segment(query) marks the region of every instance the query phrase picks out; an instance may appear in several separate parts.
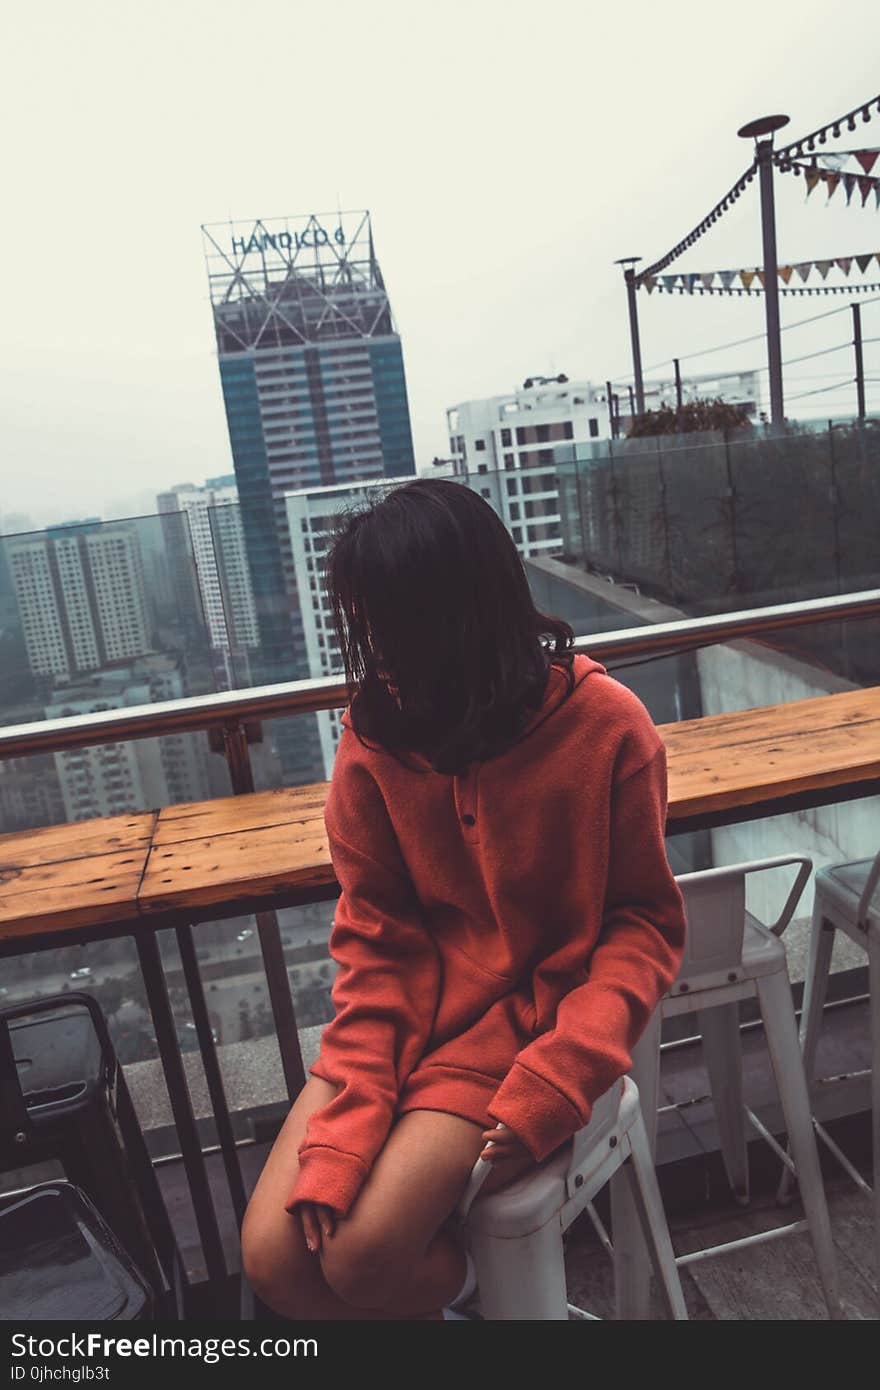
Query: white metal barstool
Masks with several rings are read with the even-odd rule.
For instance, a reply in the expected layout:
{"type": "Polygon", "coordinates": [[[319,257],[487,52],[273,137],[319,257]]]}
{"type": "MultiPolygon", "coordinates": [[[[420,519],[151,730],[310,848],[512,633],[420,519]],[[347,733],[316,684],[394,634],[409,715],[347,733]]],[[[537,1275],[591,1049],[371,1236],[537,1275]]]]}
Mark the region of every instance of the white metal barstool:
{"type": "MultiPolygon", "coordinates": [[[[735,1197],[745,1204],[749,1194],[746,1119],[798,1176],[807,1219],[676,1258],[678,1266],[808,1229],[830,1317],[842,1317],[836,1260],[811,1115],[808,1087],[799,1044],[785,951],[780,936],[790,921],[813,866],[805,856],[781,856],[675,876],[683,894],[688,927],[684,958],[678,976],[659,1007],[663,1017],[685,1013],[697,1015],[725,1168],[735,1197]],[[741,999],[756,996],[758,1000],[767,1042],[794,1162],[744,1103],[738,1005],[741,999]],[[748,875],[796,863],[800,868],[778,920],[769,926],[759,921],[745,906],[748,875]]],[[[638,1250],[633,1248],[638,1233],[627,1223],[623,1253],[631,1273],[622,1295],[618,1284],[619,1316],[647,1317],[648,1279],[638,1250]]],[[[640,1085],[640,1074],[635,1055],[633,1073],[640,1085]]],[[[650,1053],[640,1064],[653,1066],[650,1053]]],[[[655,1078],[646,1076],[646,1092],[655,1078]]]]}
{"type": "MultiPolygon", "coordinates": [[[[686,1320],[687,1314],[641,1111],[638,1090],[631,1078],[623,1077],[595,1103],[589,1123],[538,1168],[498,1191],[481,1197],[478,1190],[492,1168],[488,1162],[478,1159],[457,1210],[461,1232],[476,1264],[480,1310],[487,1320],[562,1320],[594,1317],[567,1301],[563,1234],[618,1169],[626,1173],[646,1249],[669,1317],[686,1320]]],[[[594,1211],[591,1216],[610,1247],[594,1211]]]]}
{"type": "MultiPolygon", "coordinates": [[[[832,864],[816,872],[811,936],[800,1028],[800,1040],[805,1072],[809,1083],[813,1078],[834,942],[835,932],[839,930],[867,952],[871,1019],[871,1085],[875,1267],[880,1279],[880,891],[880,855],[879,851],[875,858],[832,864]]],[[[873,1191],[815,1118],[816,1131],[863,1192],[870,1198],[873,1191]]],[[[792,1178],[786,1168],[780,1188],[780,1199],[788,1196],[792,1178]]]]}

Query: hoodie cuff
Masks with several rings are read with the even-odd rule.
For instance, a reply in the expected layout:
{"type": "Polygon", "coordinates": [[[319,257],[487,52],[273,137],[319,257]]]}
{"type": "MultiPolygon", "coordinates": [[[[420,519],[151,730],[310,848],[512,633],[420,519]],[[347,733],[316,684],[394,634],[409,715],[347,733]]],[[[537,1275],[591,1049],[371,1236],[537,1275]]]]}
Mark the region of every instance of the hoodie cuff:
{"type": "Polygon", "coordinates": [[[571,1139],[588,1121],[589,1113],[583,1118],[571,1102],[551,1083],[521,1064],[514,1062],[487,1110],[489,1117],[508,1126],[539,1164],[562,1144],[571,1139]]]}
{"type": "Polygon", "coordinates": [[[357,1155],[323,1145],[313,1145],[302,1150],[298,1155],[300,1167],[298,1178],[285,1204],[285,1209],[291,1213],[299,1202],[313,1202],[329,1206],[340,1218],[347,1215],[369,1172],[369,1166],[357,1155]]]}

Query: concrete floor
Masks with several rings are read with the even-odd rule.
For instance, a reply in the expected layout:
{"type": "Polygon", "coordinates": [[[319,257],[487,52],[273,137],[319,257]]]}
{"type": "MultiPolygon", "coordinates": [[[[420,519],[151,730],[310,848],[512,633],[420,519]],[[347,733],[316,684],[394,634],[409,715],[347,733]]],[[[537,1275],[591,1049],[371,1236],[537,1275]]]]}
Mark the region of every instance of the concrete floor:
{"type": "MultiPolygon", "coordinates": [[[[701,1320],[821,1320],[828,1317],[807,1233],[797,1233],[735,1252],[710,1257],[679,1270],[690,1319],[701,1320]]],[[[870,1201],[848,1177],[826,1180],[826,1192],[839,1267],[842,1300],[847,1319],[880,1319],[880,1296],[873,1255],[873,1221],[870,1201]]],[[[803,1219],[799,1202],[780,1209],[772,1198],[758,1198],[747,1208],[734,1207],[669,1219],[670,1231],[677,1256],[803,1219]]],[[[582,1217],[572,1226],[566,1249],[569,1301],[601,1318],[614,1317],[612,1264],[595,1236],[589,1218],[582,1217]]],[[[665,1316],[658,1299],[652,1299],[652,1317],[665,1316]]]]}

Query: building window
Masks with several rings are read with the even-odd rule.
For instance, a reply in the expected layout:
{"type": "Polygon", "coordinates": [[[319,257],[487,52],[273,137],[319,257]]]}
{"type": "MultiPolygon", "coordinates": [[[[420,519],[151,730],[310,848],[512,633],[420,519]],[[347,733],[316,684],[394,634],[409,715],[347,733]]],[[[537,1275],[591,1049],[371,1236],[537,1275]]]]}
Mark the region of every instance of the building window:
{"type": "Polygon", "coordinates": [[[488,499],[490,496],[490,489],[484,487],[481,491],[481,496],[488,499]]]}
{"type": "Polygon", "coordinates": [[[477,452],[485,451],[485,439],[479,437],[475,442],[475,448],[477,452]]]}
{"type": "Polygon", "coordinates": [[[522,532],[521,527],[516,526],[512,528],[512,534],[513,538],[516,543],[520,543],[522,540],[522,532]]]}
{"type": "Polygon", "coordinates": [[[510,447],[512,441],[510,428],[505,428],[501,430],[501,439],[502,447],[510,447]]]}
{"type": "Polygon", "coordinates": [[[488,466],[484,463],[480,463],[478,466],[478,473],[485,474],[488,470],[488,466]]]}
{"type": "Polygon", "coordinates": [[[589,434],[591,438],[597,438],[599,434],[599,421],[595,418],[589,418],[589,434]]]}
{"type": "Polygon", "coordinates": [[[520,507],[519,503],[509,503],[509,513],[511,520],[516,520],[517,522],[520,518],[520,507]]]}
{"type": "Polygon", "coordinates": [[[565,440],[573,440],[573,423],[570,421],[565,421],[563,427],[563,436],[565,440]]]}
{"type": "Polygon", "coordinates": [[[505,469],[509,470],[515,468],[515,458],[512,452],[504,455],[504,459],[505,469]]]}

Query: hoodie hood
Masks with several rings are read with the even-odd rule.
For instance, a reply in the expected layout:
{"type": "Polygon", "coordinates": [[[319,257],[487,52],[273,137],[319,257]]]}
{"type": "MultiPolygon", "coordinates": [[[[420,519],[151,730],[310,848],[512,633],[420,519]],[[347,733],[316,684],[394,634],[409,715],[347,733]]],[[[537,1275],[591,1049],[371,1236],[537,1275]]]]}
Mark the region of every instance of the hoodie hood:
{"type": "MultiPolygon", "coordinates": [[[[551,664],[542,706],[536,710],[510,746],[514,746],[531,733],[538,725],[551,716],[568,697],[568,686],[567,673],[557,665],[551,664]]],[[[593,672],[607,673],[605,666],[584,653],[576,652],[573,659],[572,671],[574,679],[571,694],[593,672]]],[[[420,766],[427,768],[431,767],[429,760],[422,755],[408,750],[407,756],[420,766]]],[[[344,710],[340,720],[343,726],[352,728],[349,704],[344,710]]]]}

